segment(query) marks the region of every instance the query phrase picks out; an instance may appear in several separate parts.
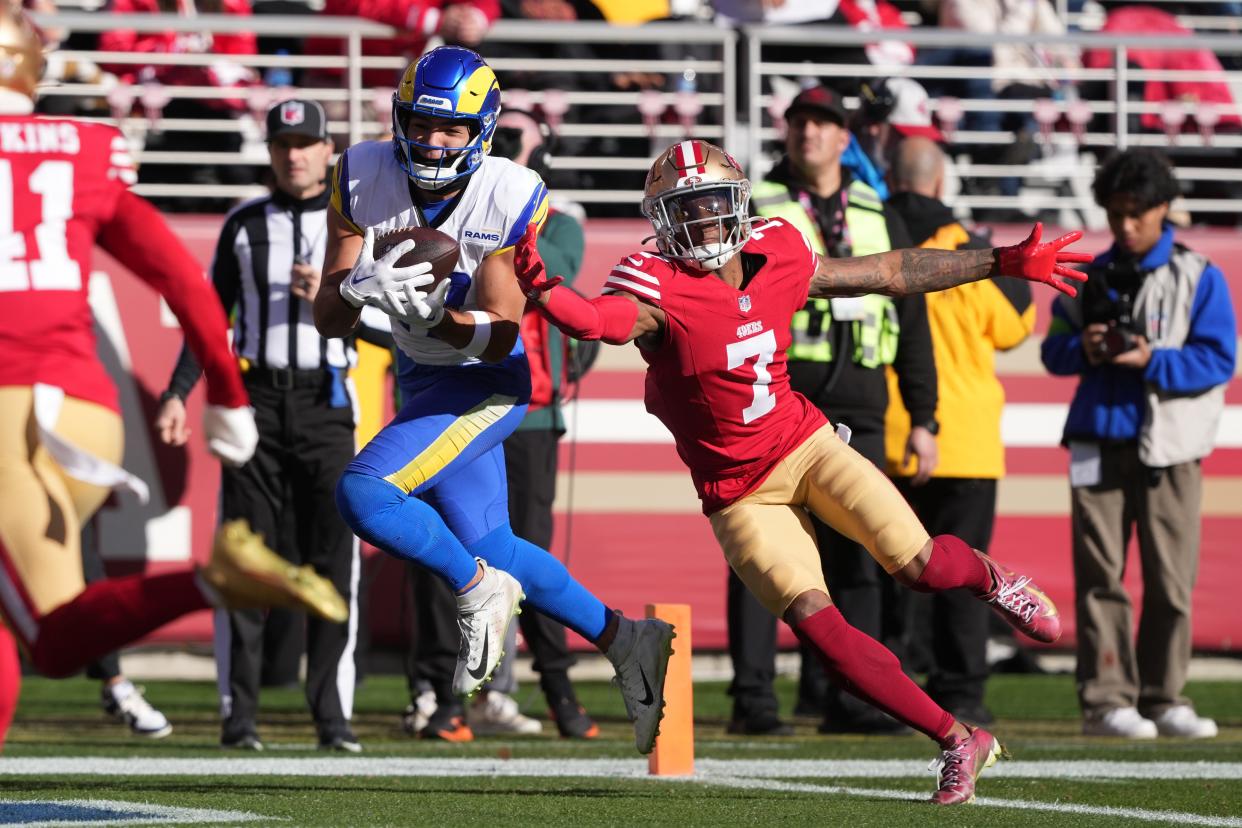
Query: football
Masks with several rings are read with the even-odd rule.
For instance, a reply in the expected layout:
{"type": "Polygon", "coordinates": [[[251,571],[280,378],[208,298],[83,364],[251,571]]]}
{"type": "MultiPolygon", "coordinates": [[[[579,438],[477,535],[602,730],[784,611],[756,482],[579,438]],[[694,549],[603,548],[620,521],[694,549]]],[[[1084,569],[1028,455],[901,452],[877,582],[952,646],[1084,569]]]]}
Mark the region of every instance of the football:
{"type": "Polygon", "coordinates": [[[377,260],[381,258],[393,247],[406,240],[414,240],[415,248],[398,259],[396,266],[403,267],[425,262],[432,263],[432,273],[436,283],[452,273],[457,263],[459,255],[459,247],[457,241],[450,236],[434,228],[419,226],[411,226],[378,234],[374,243],[373,258],[377,260]]]}

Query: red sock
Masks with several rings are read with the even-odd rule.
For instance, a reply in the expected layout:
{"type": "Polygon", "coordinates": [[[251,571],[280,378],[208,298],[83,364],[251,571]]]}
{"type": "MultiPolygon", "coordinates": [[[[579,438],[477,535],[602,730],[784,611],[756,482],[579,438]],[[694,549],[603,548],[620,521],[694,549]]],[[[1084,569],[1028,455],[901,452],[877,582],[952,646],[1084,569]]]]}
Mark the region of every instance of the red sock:
{"type": "Polygon", "coordinates": [[[818,653],[830,677],[843,689],[942,744],[954,723],[954,718],[928,697],[925,692],[904,673],[896,656],[879,642],[847,623],[837,608],[830,605],[794,627],[797,637],[818,653]]]}
{"type": "Polygon", "coordinates": [[[167,574],[130,576],[93,582],[75,598],[39,619],[39,631],[30,653],[32,664],[41,674],[54,678],[65,677],[81,669],[97,658],[133,641],[188,612],[208,608],[208,604],[197,585],[194,570],[187,570],[167,574]]]}
{"type": "Polygon", "coordinates": [[[4,625],[0,623],[0,749],[1,751],[19,699],[21,679],[21,669],[15,640],[4,625]]]}
{"type": "Polygon", "coordinates": [[[918,579],[910,588],[920,592],[937,592],[957,588],[965,588],[977,595],[982,595],[992,589],[991,576],[987,566],[967,543],[952,535],[939,535],[934,538],[931,555],[918,579]]]}

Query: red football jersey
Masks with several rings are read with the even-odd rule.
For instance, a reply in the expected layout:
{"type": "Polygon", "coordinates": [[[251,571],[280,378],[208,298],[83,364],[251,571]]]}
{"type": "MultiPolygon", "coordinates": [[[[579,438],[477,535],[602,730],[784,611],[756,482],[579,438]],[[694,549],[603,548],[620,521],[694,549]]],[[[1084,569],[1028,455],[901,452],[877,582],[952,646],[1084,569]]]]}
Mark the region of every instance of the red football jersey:
{"type": "Polygon", "coordinates": [[[674,436],[678,452],[690,471],[707,515],[737,500],[758,486],[774,466],[827,421],[823,413],[790,388],[786,363],[792,315],[805,304],[817,259],[803,235],[785,222],[775,219],[754,227],[742,253],[761,256],[766,260],[742,290],[731,287],[712,274],[699,273],[655,253],[643,252],[624,258],[610,273],[603,292],[625,292],[663,310],[666,320],[664,339],[656,350],[639,349],[648,366],[645,387],[645,408],[662,421],[674,436]]]}
{"type": "Polygon", "coordinates": [[[137,178],[125,139],[118,130],[106,125],[36,116],[0,116],[0,386],[28,386],[39,382],[60,387],[71,396],[116,409],[117,393],[97,355],[88,292],[93,245],[97,242],[167,298],[207,374],[209,401],[228,406],[244,405],[248,400],[227,346],[223,311],[201,268],[150,205],[127,190],[137,178]]]}

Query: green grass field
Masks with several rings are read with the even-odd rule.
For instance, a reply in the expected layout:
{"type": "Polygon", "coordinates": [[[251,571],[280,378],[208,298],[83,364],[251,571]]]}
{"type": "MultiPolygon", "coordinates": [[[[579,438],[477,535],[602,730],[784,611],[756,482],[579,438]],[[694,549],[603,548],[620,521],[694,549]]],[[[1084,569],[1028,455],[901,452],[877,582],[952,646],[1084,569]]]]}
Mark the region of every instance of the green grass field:
{"type": "MultiPolygon", "coordinates": [[[[218,747],[215,685],[204,682],[147,682],[147,696],[168,715],[176,731],[164,741],[144,741],[102,718],[96,683],[82,679],[56,682],[27,677],[21,705],[0,765],[0,824],[169,823],[325,825],[711,825],[740,824],[781,825],[1101,825],[1180,824],[1242,826],[1242,682],[1197,682],[1188,687],[1201,712],[1222,724],[1221,737],[1204,743],[1169,740],[1136,743],[1080,737],[1071,676],[994,676],[988,702],[1000,720],[994,728],[1015,757],[982,777],[978,804],[939,810],[919,801],[931,793],[935,777],[925,768],[936,752],[924,737],[825,737],[814,734],[814,722],[801,722],[795,738],[768,740],[724,735],[729,703],[722,683],[696,684],[696,778],[676,781],[647,778],[616,693],[606,684],[581,684],[582,699],[602,726],[602,738],[589,743],[558,740],[550,723],[541,737],[481,738],[464,746],[411,740],[400,731],[399,712],[405,703],[404,681],[392,676],[370,676],[358,695],[355,728],[367,751],[359,758],[318,753],[301,694],[294,691],[264,691],[260,730],[269,749],[263,754],[223,753],[218,747]],[[133,803],[202,810],[144,812],[133,803]]],[[[539,711],[539,692],[530,684],[518,696],[529,711],[539,711]]],[[[794,686],[784,681],[778,687],[788,702],[794,686]]]]}

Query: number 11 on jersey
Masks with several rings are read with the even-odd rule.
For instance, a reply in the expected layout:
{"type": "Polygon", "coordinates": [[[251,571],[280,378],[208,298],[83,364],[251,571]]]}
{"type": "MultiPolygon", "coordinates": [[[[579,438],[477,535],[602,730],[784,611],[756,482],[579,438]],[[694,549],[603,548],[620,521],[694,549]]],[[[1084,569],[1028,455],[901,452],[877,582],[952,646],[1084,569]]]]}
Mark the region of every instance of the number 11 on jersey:
{"type": "Polygon", "coordinates": [[[761,334],[733,343],[726,346],[728,371],[743,365],[751,358],[756,358],[754,365],[755,379],[752,385],[753,395],[753,403],[742,410],[743,422],[749,424],[768,413],[774,408],[776,399],[769,387],[771,382],[771,375],[767,368],[774,358],[777,346],[775,331],[769,330],[761,334]]]}

